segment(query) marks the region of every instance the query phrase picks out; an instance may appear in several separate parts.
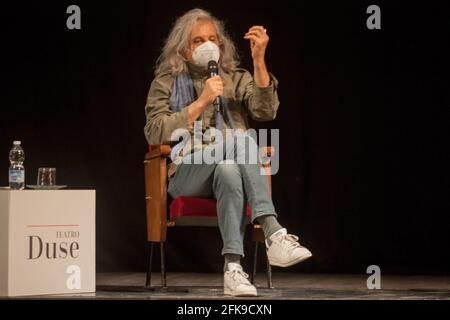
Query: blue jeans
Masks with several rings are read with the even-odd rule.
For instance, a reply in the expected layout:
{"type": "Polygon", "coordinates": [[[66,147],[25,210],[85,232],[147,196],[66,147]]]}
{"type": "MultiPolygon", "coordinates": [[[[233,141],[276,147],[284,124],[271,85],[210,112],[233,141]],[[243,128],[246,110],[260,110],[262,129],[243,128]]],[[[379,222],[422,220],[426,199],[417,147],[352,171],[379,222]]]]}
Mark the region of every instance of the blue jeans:
{"type": "MultiPolygon", "coordinates": [[[[194,159],[197,153],[205,151],[214,154],[221,148],[223,156],[221,160],[210,164],[203,162],[199,164],[193,164],[181,163],[169,181],[168,192],[174,198],[181,196],[188,196],[208,198],[214,197],[217,201],[218,223],[223,241],[222,254],[238,254],[244,257],[243,245],[246,222],[246,203],[250,203],[252,223],[259,216],[270,215],[277,216],[270,194],[267,177],[260,172],[261,165],[259,155],[256,162],[251,163],[239,161],[248,149],[243,144],[229,144],[222,142],[208,145],[204,149],[185,156],[194,159]]],[[[257,147],[256,142],[248,135],[242,134],[249,144],[257,147]]]]}

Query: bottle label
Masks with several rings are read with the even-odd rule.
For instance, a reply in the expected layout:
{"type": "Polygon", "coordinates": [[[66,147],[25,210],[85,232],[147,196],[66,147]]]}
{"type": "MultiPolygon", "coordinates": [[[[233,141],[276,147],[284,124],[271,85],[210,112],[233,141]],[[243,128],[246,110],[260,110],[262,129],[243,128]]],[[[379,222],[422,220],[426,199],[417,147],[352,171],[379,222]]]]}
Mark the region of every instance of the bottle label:
{"type": "Polygon", "coordinates": [[[25,178],[25,174],[24,170],[10,170],[9,175],[9,182],[16,183],[24,183],[25,178]]]}

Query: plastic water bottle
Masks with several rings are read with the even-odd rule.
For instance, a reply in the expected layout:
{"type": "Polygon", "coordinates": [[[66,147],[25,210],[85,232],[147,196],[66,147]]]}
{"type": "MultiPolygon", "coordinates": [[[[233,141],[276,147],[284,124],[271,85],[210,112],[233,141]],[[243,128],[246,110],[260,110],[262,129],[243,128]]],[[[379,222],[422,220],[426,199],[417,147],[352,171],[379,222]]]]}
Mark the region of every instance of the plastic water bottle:
{"type": "Polygon", "coordinates": [[[24,151],[21,146],[21,141],[14,141],[13,146],[9,154],[10,165],[9,172],[9,184],[10,188],[16,190],[20,190],[24,189],[25,185],[25,170],[23,164],[25,159],[25,155],[24,151]]]}

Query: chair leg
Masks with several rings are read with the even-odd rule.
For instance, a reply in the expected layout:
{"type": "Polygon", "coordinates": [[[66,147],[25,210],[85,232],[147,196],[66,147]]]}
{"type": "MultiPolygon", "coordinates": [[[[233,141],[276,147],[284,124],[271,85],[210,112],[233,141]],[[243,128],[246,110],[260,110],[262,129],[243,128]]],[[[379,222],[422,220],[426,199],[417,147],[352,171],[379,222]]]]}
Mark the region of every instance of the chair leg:
{"type": "Polygon", "coordinates": [[[151,241],[149,241],[148,244],[148,253],[147,268],[146,281],[145,285],[146,287],[150,287],[151,285],[151,272],[152,268],[153,252],[153,244],[155,244],[151,241]]]}
{"type": "Polygon", "coordinates": [[[272,270],[267,254],[266,255],[267,271],[267,284],[269,289],[271,289],[273,288],[272,277],[272,270]]]}
{"type": "Polygon", "coordinates": [[[257,270],[257,266],[258,248],[258,241],[254,241],[255,244],[254,251],[253,263],[253,267],[251,275],[251,283],[254,284],[255,279],[257,270]]]}
{"type": "Polygon", "coordinates": [[[160,243],[161,261],[161,284],[163,288],[166,288],[167,286],[166,270],[165,261],[165,244],[162,240],[160,243]]]}

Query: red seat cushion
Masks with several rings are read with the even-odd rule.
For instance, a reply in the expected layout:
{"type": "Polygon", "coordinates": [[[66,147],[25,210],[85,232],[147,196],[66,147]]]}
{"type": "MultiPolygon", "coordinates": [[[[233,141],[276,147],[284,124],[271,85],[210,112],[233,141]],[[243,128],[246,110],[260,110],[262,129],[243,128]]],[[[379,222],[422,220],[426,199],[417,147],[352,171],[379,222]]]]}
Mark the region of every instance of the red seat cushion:
{"type": "MultiPolygon", "coordinates": [[[[209,198],[203,198],[184,196],[179,196],[172,201],[170,205],[170,218],[173,220],[184,217],[217,217],[216,200],[209,198]]],[[[251,212],[249,206],[247,206],[246,214],[247,218],[251,216],[251,212]]]]}

